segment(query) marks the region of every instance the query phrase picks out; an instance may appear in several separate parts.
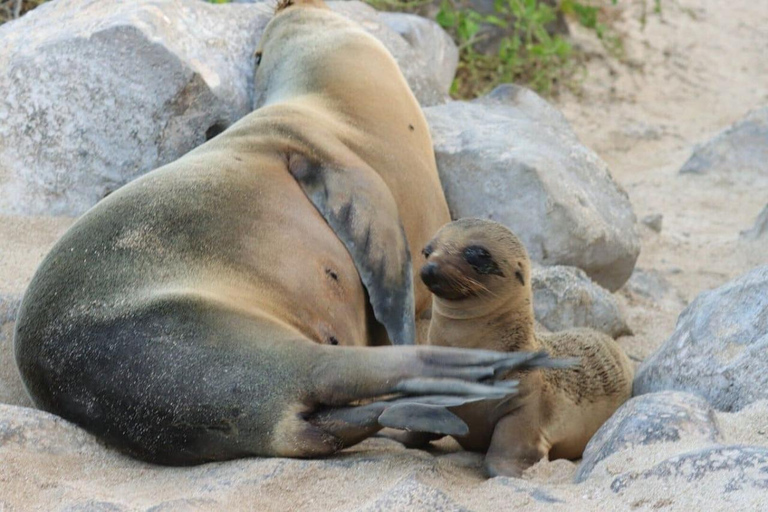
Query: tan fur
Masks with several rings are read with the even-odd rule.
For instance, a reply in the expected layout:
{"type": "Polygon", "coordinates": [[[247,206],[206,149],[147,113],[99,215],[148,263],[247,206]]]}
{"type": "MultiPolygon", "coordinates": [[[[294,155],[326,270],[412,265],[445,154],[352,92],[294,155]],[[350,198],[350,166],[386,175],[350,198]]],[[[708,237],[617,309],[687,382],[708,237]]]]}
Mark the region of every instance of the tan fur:
{"type": "MultiPolygon", "coordinates": [[[[349,187],[331,191],[356,198],[364,187],[363,200],[392,197],[396,216],[379,229],[402,237],[400,221],[412,253],[413,276],[424,260],[418,251],[449,218],[425,118],[395,62],[384,46],[354,23],[330,11],[321,0],[281,0],[259,43],[261,60],[256,78],[261,107],[204,145],[114,192],[80,219],[44,260],[25,298],[16,333],[17,361],[27,386],[38,405],[78,423],[144,459],[179,464],[249,455],[309,456],[336,451],[341,441],[324,437],[299,413],[379,393],[406,376],[423,372],[417,357],[405,350],[378,357],[374,352],[316,345],[363,346],[386,343],[386,333],[372,321],[371,304],[352,255],[292,173],[297,159],[345,171],[349,187]],[[162,378],[175,383],[162,393],[141,381],[162,378]],[[142,416],[113,405],[124,397],[142,416]],[[122,359],[137,359],[130,373],[123,370],[122,359]],[[115,371],[89,364],[98,356],[115,371]],[[397,358],[413,363],[406,372],[397,358]],[[79,372],[58,371],[68,363],[79,372]]],[[[414,283],[416,315],[430,306],[430,294],[416,276],[414,283]]],[[[373,236],[369,253],[382,255],[393,249],[373,236]]],[[[349,224],[366,225],[365,213],[356,210],[349,224]]]]}
{"type": "Polygon", "coordinates": [[[521,395],[505,403],[486,403],[465,405],[455,412],[470,426],[470,435],[456,439],[467,449],[487,451],[486,465],[491,475],[520,476],[523,470],[545,456],[552,458],[579,458],[587,442],[600,426],[631,394],[633,370],[629,360],[611,337],[589,329],[573,329],[551,334],[535,333],[530,274],[530,261],[523,245],[507,228],[495,222],[472,219],[465,219],[445,225],[426,248],[431,252],[428,262],[437,266],[439,279],[443,279],[449,289],[434,288],[443,296],[460,293],[465,296],[448,300],[435,294],[428,341],[432,345],[480,348],[511,351],[531,351],[546,350],[554,357],[576,357],[580,363],[572,368],[544,372],[536,371],[510,376],[520,380],[521,395]],[[480,274],[466,260],[462,251],[468,246],[481,246],[486,248],[504,275],[480,274]]]}
{"type": "Polygon", "coordinates": [[[419,251],[437,229],[450,219],[437,172],[429,129],[421,109],[392,57],[383,45],[357,25],[329,11],[320,0],[293,0],[293,6],[281,13],[282,23],[271,22],[263,34],[262,59],[256,81],[281,84],[276,93],[262,101],[268,108],[277,100],[279,112],[267,111],[273,116],[281,117],[310,142],[310,150],[347,165],[371,168],[381,177],[395,198],[412,252],[415,298],[417,314],[429,307],[431,296],[416,275],[424,260],[419,251]],[[322,49],[340,47],[346,50],[329,52],[322,49]],[[280,43],[287,37],[292,41],[291,47],[280,43]],[[320,8],[302,8],[305,4],[320,8]],[[372,83],[377,87],[372,95],[372,83]]]}

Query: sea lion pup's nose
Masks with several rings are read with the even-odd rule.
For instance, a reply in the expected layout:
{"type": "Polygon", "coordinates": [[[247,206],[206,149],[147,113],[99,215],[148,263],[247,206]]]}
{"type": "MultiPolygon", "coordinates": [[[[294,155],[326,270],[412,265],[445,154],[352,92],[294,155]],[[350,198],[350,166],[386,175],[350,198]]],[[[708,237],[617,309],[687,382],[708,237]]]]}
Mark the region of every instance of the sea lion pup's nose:
{"type": "Polygon", "coordinates": [[[433,262],[428,262],[421,268],[420,272],[420,276],[425,285],[429,286],[436,283],[439,279],[438,274],[439,267],[437,263],[433,262]]]}

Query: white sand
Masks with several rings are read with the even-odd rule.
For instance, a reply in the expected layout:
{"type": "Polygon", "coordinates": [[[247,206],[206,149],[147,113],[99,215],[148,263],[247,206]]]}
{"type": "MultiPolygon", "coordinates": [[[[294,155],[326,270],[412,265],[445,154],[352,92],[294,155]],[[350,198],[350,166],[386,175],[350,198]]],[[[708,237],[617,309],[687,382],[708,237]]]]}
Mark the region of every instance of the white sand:
{"type": "Polygon", "coordinates": [[[75,220],[70,218],[26,217],[16,217],[0,215],[0,292],[11,294],[21,294],[31,279],[37,266],[58,239],[75,220]]]}

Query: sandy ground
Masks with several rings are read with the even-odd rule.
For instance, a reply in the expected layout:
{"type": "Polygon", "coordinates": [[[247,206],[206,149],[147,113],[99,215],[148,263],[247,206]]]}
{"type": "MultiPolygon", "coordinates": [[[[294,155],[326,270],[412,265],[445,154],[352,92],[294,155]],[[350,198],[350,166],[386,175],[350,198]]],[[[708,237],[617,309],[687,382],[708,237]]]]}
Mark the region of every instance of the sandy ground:
{"type": "MultiPolygon", "coordinates": [[[[662,0],[662,14],[652,14],[652,0],[645,0],[648,12],[644,28],[641,22],[643,0],[619,3],[623,8],[614,28],[624,37],[625,57],[622,62],[607,58],[601,44],[578,27],[572,27],[576,40],[592,54],[582,92],[577,96],[565,92],[556,102],[582,141],[607,161],[615,178],[626,188],[639,219],[651,214],[663,214],[663,227],[660,235],[641,225],[642,248],[637,267],[658,271],[686,301],[768,261],[768,242],[742,242],[738,233],[751,227],[760,210],[768,203],[768,187],[745,180],[738,182],[677,173],[696,146],[743,117],[749,110],[768,104],[768,29],[768,4],[751,0],[662,0]]],[[[655,304],[624,292],[625,311],[636,336],[622,340],[629,353],[637,359],[645,357],[669,336],[683,304],[670,301],[655,304]]]]}
{"type": "Polygon", "coordinates": [[[3,293],[14,294],[22,294],[31,279],[38,265],[53,245],[75,220],[71,218],[32,217],[12,217],[0,215],[0,239],[2,243],[0,247],[0,289],[3,293]]]}
{"type": "MultiPolygon", "coordinates": [[[[580,486],[570,482],[578,466],[570,461],[542,461],[527,471],[523,479],[483,478],[481,454],[457,451],[451,441],[441,441],[430,451],[408,450],[395,442],[376,436],[327,460],[267,459],[254,458],[185,468],[166,468],[149,465],[105,449],[91,436],[72,425],[38,415],[30,417],[23,430],[0,442],[0,511],[48,510],[151,511],[261,510],[406,511],[438,510],[455,512],[513,510],[580,512],[596,511],[653,510],[761,511],[768,502],[768,489],[723,493],[735,474],[725,471],[700,479],[641,479],[618,494],[609,488],[613,478],[631,468],[638,473],[673,455],[706,447],[695,443],[659,444],[614,454],[596,468],[592,478],[580,486]]],[[[749,444],[768,447],[764,418],[768,415],[768,401],[759,402],[735,414],[716,415],[726,444],[749,444]]],[[[13,407],[0,405],[0,421],[7,417],[24,418],[13,407]]]]}
{"type": "MultiPolygon", "coordinates": [[[[575,38],[592,52],[582,94],[565,93],[556,101],[583,142],[597,151],[609,164],[616,179],[627,189],[639,219],[655,212],[664,215],[661,234],[641,226],[642,250],[637,267],[659,272],[673,287],[665,300],[651,300],[626,290],[618,292],[635,335],[619,340],[635,361],[646,357],[672,333],[679,311],[701,291],[716,287],[758,265],[768,263],[768,242],[740,241],[739,232],[749,228],[768,201],[768,189],[751,183],[676,174],[695,146],[744,116],[750,109],[768,104],[768,3],[752,0],[662,0],[662,15],[649,13],[644,28],[640,22],[642,0],[625,0],[615,27],[623,34],[627,57],[621,62],[606,58],[601,45],[575,27],[575,38]]],[[[647,484],[617,497],[599,478],[580,487],[569,483],[577,465],[567,461],[541,462],[526,473],[525,481],[483,480],[479,468],[480,456],[456,452],[450,441],[443,441],[433,454],[402,449],[389,441],[374,438],[340,458],[370,457],[378,462],[351,476],[320,462],[271,461],[261,470],[296,466],[297,470],[254,489],[255,495],[242,488],[216,502],[237,507],[350,509],[372,503],[366,497],[398,482],[410,482],[415,473],[419,483],[437,487],[454,502],[472,509],[505,509],[526,505],[528,510],[624,510],[628,509],[729,510],[734,508],[711,488],[694,485],[676,490],[647,484]],[[552,493],[555,501],[535,497],[542,488],[552,493]]],[[[0,217],[0,290],[19,291],[25,286],[42,256],[73,220],[34,218],[23,221],[0,217]]],[[[94,476],[82,468],[70,473],[66,460],[52,466],[43,458],[36,478],[52,492],[51,500],[73,493],[89,478],[94,496],[112,496],[118,480],[134,480],[138,486],[148,485],[149,493],[194,496],[202,490],[185,491],[170,479],[160,491],[157,470],[125,461],[114,475],[103,475],[104,491],[93,491],[94,476]],[[65,475],[64,493],[55,481],[65,475]]],[[[768,446],[768,403],[760,403],[737,414],[718,415],[727,442],[768,446]]],[[[639,453],[620,454],[603,467],[607,473],[645,468],[684,448],[659,446],[639,453]]],[[[740,510],[758,510],[766,496],[746,493],[732,497],[740,510]]],[[[16,479],[3,469],[0,480],[14,486],[6,496],[30,491],[28,479],[16,479]]],[[[442,508],[425,493],[425,501],[405,508],[442,508]]],[[[396,503],[387,509],[404,509],[396,503]]],[[[653,1],[646,0],[650,12],[653,1]]]]}

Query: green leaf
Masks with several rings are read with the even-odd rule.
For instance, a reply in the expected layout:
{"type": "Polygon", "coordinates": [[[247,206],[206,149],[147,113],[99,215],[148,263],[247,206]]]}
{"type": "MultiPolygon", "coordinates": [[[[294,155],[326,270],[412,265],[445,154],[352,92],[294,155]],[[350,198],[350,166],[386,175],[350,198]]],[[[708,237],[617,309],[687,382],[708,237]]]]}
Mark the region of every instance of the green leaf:
{"type": "Polygon", "coordinates": [[[503,19],[493,15],[488,15],[483,18],[483,22],[491,24],[502,28],[506,28],[508,26],[508,22],[503,19]]]}
{"type": "Polygon", "coordinates": [[[582,4],[577,1],[573,1],[573,10],[576,15],[578,20],[581,25],[587,28],[595,28],[597,24],[597,17],[599,10],[598,8],[582,4]]]}
{"type": "Polygon", "coordinates": [[[473,21],[469,17],[465,17],[461,19],[459,26],[459,31],[463,38],[467,40],[471,39],[477,32],[480,28],[479,24],[473,21]]]}
{"type": "Polygon", "coordinates": [[[447,1],[443,1],[439,10],[436,16],[436,20],[439,25],[443,28],[447,29],[454,28],[457,23],[457,18],[456,13],[451,4],[447,1]]]}

